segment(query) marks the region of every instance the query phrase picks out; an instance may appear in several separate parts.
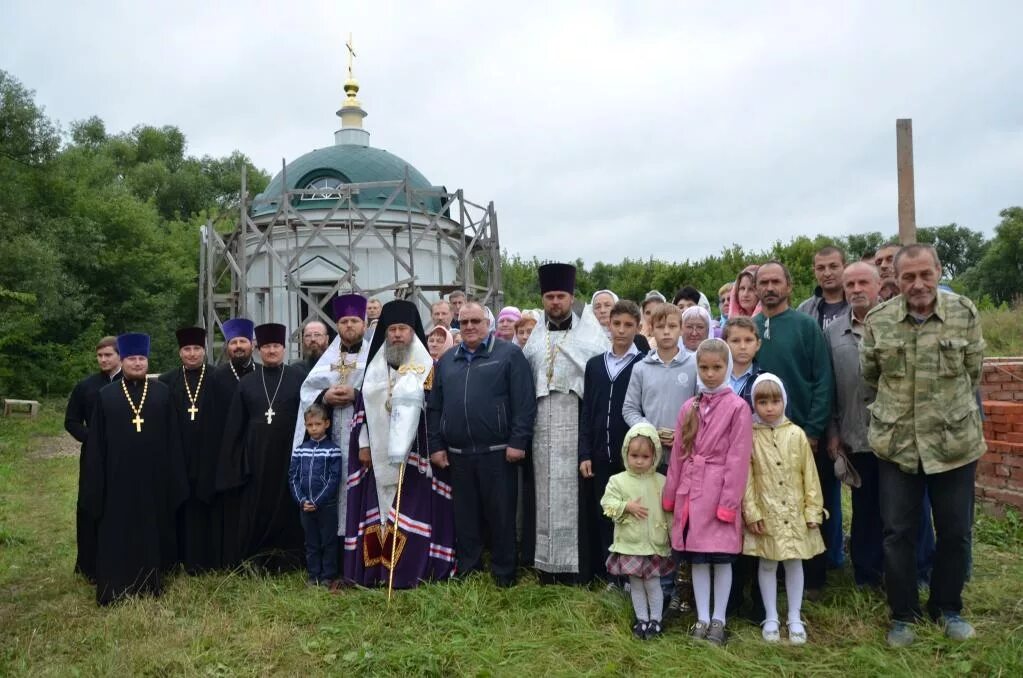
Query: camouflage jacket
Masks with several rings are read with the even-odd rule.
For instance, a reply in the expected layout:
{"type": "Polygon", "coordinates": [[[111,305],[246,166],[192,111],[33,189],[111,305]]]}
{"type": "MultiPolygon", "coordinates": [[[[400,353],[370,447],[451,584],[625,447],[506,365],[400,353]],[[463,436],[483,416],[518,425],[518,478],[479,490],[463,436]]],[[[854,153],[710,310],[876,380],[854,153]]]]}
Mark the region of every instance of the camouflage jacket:
{"type": "Polygon", "coordinates": [[[917,472],[921,465],[925,474],[940,473],[963,466],[979,458],[984,452],[982,429],[975,393],[982,371],[984,343],[978,311],[966,297],[938,290],[934,313],[920,324],[909,313],[904,299],[899,296],[871,310],[866,317],[860,351],[862,378],[878,392],[870,409],[869,444],[879,458],[898,464],[906,472],[917,472]]]}

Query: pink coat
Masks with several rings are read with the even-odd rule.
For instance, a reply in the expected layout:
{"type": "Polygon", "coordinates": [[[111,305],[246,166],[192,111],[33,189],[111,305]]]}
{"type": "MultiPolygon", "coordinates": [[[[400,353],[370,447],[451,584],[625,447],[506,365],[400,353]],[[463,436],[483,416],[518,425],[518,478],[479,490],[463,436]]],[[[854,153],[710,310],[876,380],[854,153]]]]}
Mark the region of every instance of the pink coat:
{"type": "Polygon", "coordinates": [[[662,501],[663,509],[674,512],[671,534],[672,547],[676,550],[700,553],[740,553],[742,549],[742,501],[747,482],[752,451],[752,417],[748,406],[743,399],[730,390],[715,394],[704,394],[699,405],[700,422],[692,454],[680,458],[681,432],[686,412],[692,407],[694,398],[687,400],[680,411],[662,501]]]}

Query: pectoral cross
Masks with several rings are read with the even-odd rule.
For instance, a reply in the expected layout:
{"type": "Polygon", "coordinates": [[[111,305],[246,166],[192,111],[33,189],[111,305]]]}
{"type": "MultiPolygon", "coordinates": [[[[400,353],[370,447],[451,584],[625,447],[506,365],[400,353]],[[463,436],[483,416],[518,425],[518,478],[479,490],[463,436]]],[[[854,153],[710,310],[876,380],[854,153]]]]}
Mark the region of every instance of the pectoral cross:
{"type": "Polygon", "coordinates": [[[190,415],[190,420],[193,421],[195,420],[195,416],[198,412],[198,408],[193,404],[187,411],[190,415]]]}
{"type": "Polygon", "coordinates": [[[275,414],[275,413],[271,405],[265,413],[265,415],[267,420],[267,424],[272,424],[272,419],[275,414]]]}
{"type": "Polygon", "coordinates": [[[130,421],[136,426],[136,432],[141,432],[141,427],[145,420],[141,418],[139,414],[135,414],[137,415],[130,421]]]}
{"type": "Polygon", "coordinates": [[[339,372],[339,385],[347,385],[347,380],[348,376],[356,367],[355,363],[351,363],[347,362],[345,356],[341,355],[337,363],[333,363],[331,366],[332,370],[339,372]]]}

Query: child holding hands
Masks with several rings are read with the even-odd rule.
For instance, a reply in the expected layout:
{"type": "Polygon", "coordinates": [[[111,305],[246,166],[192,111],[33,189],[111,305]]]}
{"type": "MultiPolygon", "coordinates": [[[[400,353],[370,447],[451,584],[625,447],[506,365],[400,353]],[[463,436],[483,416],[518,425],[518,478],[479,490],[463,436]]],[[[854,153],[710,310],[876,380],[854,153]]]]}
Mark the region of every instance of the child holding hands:
{"type": "Polygon", "coordinates": [[[662,502],[664,510],[674,512],[671,539],[673,549],[692,564],[692,577],[697,619],[691,633],[692,637],[721,645],[726,641],[726,611],[732,580],[732,564],[742,549],[742,518],[740,508],[749,470],[752,444],[752,422],[750,410],[745,401],[732,391],[728,379],[733,367],[728,345],[720,339],[706,339],[696,349],[699,394],[685,402],[679,414],[662,502]],[[710,610],[713,578],[713,616],[710,610]]]}
{"type": "Polygon", "coordinates": [[[659,636],[662,632],[663,597],[659,578],[674,571],[669,542],[669,516],[662,510],[661,497],[666,478],[656,470],[661,458],[661,446],[657,430],[650,423],[642,422],[628,429],[622,447],[622,454],[627,470],[611,476],[601,501],[604,512],[614,523],[614,538],[607,563],[608,574],[629,577],[633,605],[636,617],[632,633],[643,640],[659,636]]]}
{"type": "Polygon", "coordinates": [[[765,620],[762,624],[762,638],[773,643],[781,640],[777,604],[777,565],[782,561],[785,571],[785,585],[788,601],[788,641],[794,645],[806,644],[806,630],[800,614],[804,585],[802,562],[826,550],[819,529],[823,516],[823,499],[812,451],[803,430],[784,417],[787,396],[781,380],[773,374],[765,373],[756,378],[752,391],[755,413],[752,467],[743,502],[743,513],[747,528],[744,541],[743,554],[759,557],[758,580],[765,610],[765,620]]]}

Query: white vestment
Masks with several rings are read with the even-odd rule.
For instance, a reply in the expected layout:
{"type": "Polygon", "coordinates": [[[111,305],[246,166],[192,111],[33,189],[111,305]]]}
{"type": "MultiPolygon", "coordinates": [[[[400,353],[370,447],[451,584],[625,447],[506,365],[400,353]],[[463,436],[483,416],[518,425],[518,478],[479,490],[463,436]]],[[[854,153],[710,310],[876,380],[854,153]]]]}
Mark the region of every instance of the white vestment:
{"type": "Polygon", "coordinates": [[[578,415],[583,393],[585,366],[590,357],[603,354],[610,348],[610,342],[592,312],[591,307],[586,305],[581,316],[573,316],[571,330],[549,331],[544,320],[537,325],[523,349],[533,373],[538,401],[533,441],[533,460],[536,503],[536,529],[535,568],[552,573],[574,573],[579,571],[578,440],[578,415]]]}

